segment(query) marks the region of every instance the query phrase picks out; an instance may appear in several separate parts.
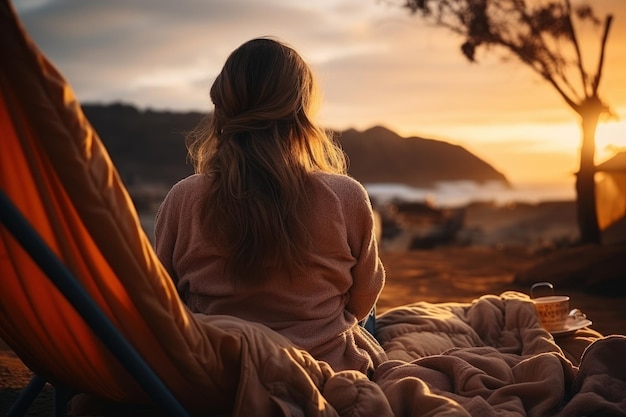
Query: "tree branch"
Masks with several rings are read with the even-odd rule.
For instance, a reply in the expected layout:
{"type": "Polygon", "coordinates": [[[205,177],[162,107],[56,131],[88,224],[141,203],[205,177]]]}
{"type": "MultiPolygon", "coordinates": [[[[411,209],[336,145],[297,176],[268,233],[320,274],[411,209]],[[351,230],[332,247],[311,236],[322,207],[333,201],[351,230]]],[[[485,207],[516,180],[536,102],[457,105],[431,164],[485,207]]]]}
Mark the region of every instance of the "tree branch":
{"type": "Polygon", "coordinates": [[[571,17],[572,10],[571,8],[571,4],[569,0],[565,0],[567,15],[568,24],[570,28],[570,36],[573,47],[574,47],[577,59],[577,66],[581,77],[584,97],[589,97],[588,88],[589,77],[584,69],[582,56],[576,34],[574,30],[573,23],[571,17]]]}
{"type": "Polygon", "coordinates": [[[607,15],[605,20],[604,31],[603,37],[601,43],[600,57],[599,58],[598,67],[594,79],[592,87],[592,93],[594,96],[597,95],[597,90],[598,90],[602,72],[603,68],[604,58],[607,40],[611,24],[613,19],[613,15],[607,15]]]}
{"type": "Polygon", "coordinates": [[[548,73],[544,73],[540,72],[544,79],[548,81],[557,91],[569,106],[578,113],[580,113],[580,105],[570,98],[565,92],[552,77],[548,73]]]}
{"type": "MultiPolygon", "coordinates": [[[[565,85],[574,96],[577,96],[576,91],[563,72],[550,68],[550,62],[539,56],[529,58],[521,51],[521,47],[496,35],[493,41],[493,43],[498,45],[507,49],[531,68],[535,72],[550,83],[557,91],[570,107],[577,111],[579,106],[574,99],[570,97],[557,81],[553,75],[557,75],[561,83],[565,85]]],[[[542,50],[547,50],[547,46],[542,42],[542,50]]],[[[549,52],[544,54],[551,58],[549,52]]]]}
{"type": "MultiPolygon", "coordinates": [[[[556,86],[557,84],[555,77],[566,87],[575,98],[578,98],[578,93],[563,70],[563,62],[559,62],[559,54],[555,51],[551,51],[545,39],[542,31],[537,29],[532,17],[527,12],[527,4],[523,1],[519,4],[523,7],[516,11],[520,14],[520,21],[524,23],[530,30],[530,37],[539,43],[535,47],[536,55],[532,62],[523,60],[527,64],[544,78],[546,78],[546,74],[550,74],[550,83],[556,86]],[[535,63],[539,64],[540,69],[536,67],[535,63]]],[[[513,54],[519,57],[523,57],[523,51],[519,48],[514,48],[508,45],[503,42],[502,44],[510,49],[513,54]]],[[[562,96],[568,97],[563,89],[559,87],[558,90],[562,96]]],[[[585,93],[585,79],[586,75],[583,74],[583,98],[585,93]]],[[[569,1],[567,1],[567,8],[568,15],[571,11],[569,1]]],[[[582,60],[579,53],[578,59],[579,65],[582,60]]],[[[571,29],[573,34],[573,28],[569,22],[571,29]]],[[[572,101],[569,97],[567,100],[572,101]]]]}

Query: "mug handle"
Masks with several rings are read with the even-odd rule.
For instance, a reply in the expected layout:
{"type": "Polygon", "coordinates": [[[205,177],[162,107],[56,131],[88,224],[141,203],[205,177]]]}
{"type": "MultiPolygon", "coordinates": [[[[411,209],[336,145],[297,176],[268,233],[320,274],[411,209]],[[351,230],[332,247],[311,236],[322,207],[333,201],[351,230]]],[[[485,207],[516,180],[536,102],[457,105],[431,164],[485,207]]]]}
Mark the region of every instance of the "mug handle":
{"type": "Polygon", "coordinates": [[[546,287],[550,288],[551,294],[554,295],[554,287],[552,283],[548,282],[539,282],[532,285],[530,290],[530,294],[531,298],[536,298],[533,293],[536,288],[542,287],[546,287]]]}

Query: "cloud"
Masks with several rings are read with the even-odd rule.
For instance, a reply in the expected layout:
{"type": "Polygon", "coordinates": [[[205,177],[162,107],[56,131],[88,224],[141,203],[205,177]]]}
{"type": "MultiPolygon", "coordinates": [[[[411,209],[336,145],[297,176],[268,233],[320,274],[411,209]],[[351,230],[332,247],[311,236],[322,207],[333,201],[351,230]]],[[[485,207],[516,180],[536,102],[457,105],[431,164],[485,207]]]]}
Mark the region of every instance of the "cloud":
{"type": "MultiPolygon", "coordinates": [[[[80,0],[28,2],[21,11],[21,16],[33,39],[68,79],[82,101],[124,100],[143,105],[172,108],[205,106],[207,89],[230,51],[252,37],[270,35],[283,39],[294,46],[315,67],[331,71],[325,79],[330,91],[339,90],[339,94],[332,93],[331,97],[345,98],[349,101],[359,100],[361,91],[367,90],[366,85],[344,81],[360,79],[372,86],[377,84],[372,72],[379,57],[376,53],[386,48],[384,39],[379,38],[381,28],[386,31],[398,23],[378,15],[381,10],[376,1],[364,8],[361,1],[353,0],[340,3],[329,1],[311,4],[286,1],[266,1],[230,0],[226,2],[209,2],[198,0],[175,2],[169,0],[85,2],[80,0]]],[[[392,70],[394,63],[388,53],[382,58],[390,63],[385,70],[392,70]]],[[[389,15],[398,21],[398,11],[389,15]]]]}
{"type": "MultiPolygon", "coordinates": [[[[344,27],[327,25],[327,20],[333,18],[322,14],[318,10],[295,7],[288,2],[255,2],[240,0],[230,0],[226,2],[209,2],[197,0],[174,2],[166,0],[86,2],[78,0],[44,2],[38,5],[28,4],[21,11],[21,17],[31,36],[48,57],[58,66],[73,86],[81,100],[109,99],[116,95],[125,100],[138,100],[138,104],[144,104],[155,97],[143,94],[149,91],[150,81],[154,81],[154,87],[175,93],[180,88],[179,94],[189,94],[191,89],[206,83],[205,88],[189,96],[189,103],[199,103],[199,94],[205,97],[208,84],[217,73],[230,51],[250,38],[268,35],[284,38],[288,43],[304,45],[305,50],[315,51],[323,49],[321,41],[328,41],[328,51],[341,46],[344,27]]],[[[318,53],[322,57],[332,53],[318,53]]]]}
{"type": "MultiPolygon", "coordinates": [[[[269,35],[281,38],[296,48],[318,73],[325,99],[319,117],[327,127],[338,129],[352,127],[364,129],[377,124],[384,125],[406,136],[413,135],[447,139],[459,143],[470,138],[475,147],[488,143],[480,152],[489,152],[490,148],[514,158],[520,155],[492,147],[488,139],[526,123],[549,124],[571,123],[576,130],[577,118],[553,88],[530,69],[514,60],[505,63],[491,54],[481,54],[479,64],[469,64],[459,51],[461,40],[446,30],[428,27],[417,17],[383,0],[320,0],[314,1],[260,0],[117,0],[95,1],[73,0],[19,0],[15,5],[27,29],[37,44],[67,78],[82,102],[104,102],[121,101],[147,108],[210,111],[208,89],[229,53],[243,42],[253,37],[269,35]]],[[[626,1],[595,0],[592,6],[602,13],[613,11],[615,17],[609,41],[600,93],[621,114],[626,106],[626,24],[626,1]]],[[[522,138],[529,147],[534,145],[531,138],[522,138]]],[[[596,56],[591,54],[589,64],[594,67],[596,56]]],[[[590,37],[592,47],[596,38],[590,37]]]]}

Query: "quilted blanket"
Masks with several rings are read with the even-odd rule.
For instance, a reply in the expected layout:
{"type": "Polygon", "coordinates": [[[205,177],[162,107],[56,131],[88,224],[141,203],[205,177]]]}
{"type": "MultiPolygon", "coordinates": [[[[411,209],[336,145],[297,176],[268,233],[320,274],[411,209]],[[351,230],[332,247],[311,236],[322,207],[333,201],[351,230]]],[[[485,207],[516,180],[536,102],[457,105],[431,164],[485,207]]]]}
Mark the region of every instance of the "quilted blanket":
{"type": "Polygon", "coordinates": [[[452,303],[442,304],[418,303],[390,310],[379,319],[378,336],[390,359],[376,370],[374,380],[384,391],[395,414],[420,416],[433,415],[430,410],[424,410],[422,395],[409,394],[411,385],[428,388],[429,395],[438,395],[450,401],[441,408],[454,415],[493,416],[547,416],[626,415],[626,362],[623,357],[626,347],[626,338],[622,336],[601,337],[597,332],[585,329],[555,339],[539,325],[534,307],[525,294],[508,292],[498,296],[488,295],[467,304],[452,303]]]}
{"type": "MultiPolygon", "coordinates": [[[[285,339],[265,327],[229,317],[195,316],[215,344],[229,344],[230,357],[239,357],[240,375],[231,416],[417,416],[542,416],[626,416],[626,335],[603,336],[591,329],[581,329],[556,339],[541,327],[532,304],[526,294],[507,292],[500,295],[487,295],[468,303],[450,303],[434,304],[421,302],[392,309],[378,317],[377,335],[389,358],[377,367],[371,379],[356,371],[335,372],[326,364],[315,360],[305,352],[295,348],[285,339]],[[228,339],[211,333],[215,327],[230,335],[228,339]]],[[[86,398],[78,399],[73,403],[75,415],[93,414],[93,408],[88,412],[80,408],[94,405],[86,398]]],[[[215,363],[216,377],[230,369],[222,363],[215,363]]]]}
{"type": "MultiPolygon", "coordinates": [[[[533,305],[525,294],[508,292],[498,296],[488,295],[469,303],[430,304],[422,302],[397,308],[383,314],[378,321],[377,336],[390,358],[376,369],[372,381],[382,392],[380,404],[387,404],[394,416],[539,416],[626,415],[626,362],[623,357],[626,347],[626,338],[622,336],[603,337],[589,328],[555,339],[540,326],[533,305]]],[[[365,406],[364,396],[381,395],[378,390],[371,388],[361,394],[344,395],[345,390],[323,390],[330,404],[341,404],[336,410],[342,415],[375,416],[380,415],[376,408],[365,406]]]]}

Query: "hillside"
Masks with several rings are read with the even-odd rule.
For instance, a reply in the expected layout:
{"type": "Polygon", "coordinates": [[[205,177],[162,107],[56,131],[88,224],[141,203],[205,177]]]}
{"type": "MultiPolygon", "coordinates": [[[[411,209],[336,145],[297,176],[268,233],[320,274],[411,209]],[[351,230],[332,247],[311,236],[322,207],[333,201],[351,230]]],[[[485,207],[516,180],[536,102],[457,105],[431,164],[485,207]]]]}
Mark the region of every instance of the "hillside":
{"type": "Polygon", "coordinates": [[[506,177],[484,161],[460,146],[441,141],[416,137],[403,138],[389,129],[379,126],[360,132],[352,129],[340,133],[338,138],[350,160],[350,174],[364,183],[380,182],[385,183],[394,182],[403,183],[411,186],[427,188],[440,181],[449,181],[470,180],[479,183],[498,181],[508,185],[506,177]]]}
{"type": "Polygon", "coordinates": [[[83,110],[104,143],[124,182],[128,185],[144,183],[155,183],[169,186],[193,172],[192,166],[187,163],[187,154],[185,144],[185,133],[193,129],[203,116],[201,113],[180,113],[148,110],[140,111],[132,106],[121,104],[101,105],[89,104],[83,106],[83,110]]]}
{"type": "MultiPolygon", "coordinates": [[[[185,133],[191,130],[201,119],[203,115],[197,112],[183,113],[147,110],[141,111],[132,106],[123,104],[88,104],[83,106],[85,113],[106,146],[125,183],[131,185],[150,183],[168,187],[180,179],[192,173],[192,168],[187,162],[185,143],[185,133]]],[[[504,175],[482,160],[463,148],[446,142],[416,137],[404,138],[383,127],[374,127],[365,131],[348,130],[336,133],[337,138],[349,158],[349,173],[363,183],[401,183],[418,187],[431,187],[438,181],[466,180],[479,182],[494,181],[508,182],[504,175]]]]}

